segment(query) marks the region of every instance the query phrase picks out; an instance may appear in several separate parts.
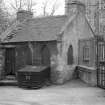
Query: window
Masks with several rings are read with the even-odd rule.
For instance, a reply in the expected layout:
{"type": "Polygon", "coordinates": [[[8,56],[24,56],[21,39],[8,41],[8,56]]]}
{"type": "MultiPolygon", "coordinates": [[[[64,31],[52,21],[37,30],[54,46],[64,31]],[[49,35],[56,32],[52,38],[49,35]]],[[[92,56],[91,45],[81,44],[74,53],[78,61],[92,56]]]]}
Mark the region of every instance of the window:
{"type": "Polygon", "coordinates": [[[90,59],[89,47],[84,47],[83,50],[83,61],[89,61],[90,59]]]}
{"type": "Polygon", "coordinates": [[[98,47],[99,51],[99,61],[104,61],[105,59],[105,47],[104,43],[99,43],[99,49],[98,47]]]}

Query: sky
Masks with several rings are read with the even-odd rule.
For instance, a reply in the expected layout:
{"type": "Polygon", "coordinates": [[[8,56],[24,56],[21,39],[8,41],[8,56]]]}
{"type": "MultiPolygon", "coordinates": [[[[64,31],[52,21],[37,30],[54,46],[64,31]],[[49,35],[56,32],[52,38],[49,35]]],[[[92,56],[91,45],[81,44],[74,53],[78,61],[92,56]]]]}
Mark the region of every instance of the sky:
{"type": "MultiPolygon", "coordinates": [[[[37,3],[35,4],[37,5],[33,6],[33,10],[34,16],[39,16],[43,15],[42,6],[43,8],[43,3],[46,3],[44,2],[48,1],[47,10],[48,13],[51,13],[52,7],[52,6],[55,2],[56,1],[56,5],[57,9],[54,15],[63,15],[65,12],[65,0],[31,0],[33,1],[33,4],[37,3]]],[[[12,6],[11,5],[11,4],[15,6],[15,2],[14,1],[16,0],[4,0],[4,4],[6,8],[9,12],[9,13],[14,15],[15,14],[16,14],[15,8],[14,10],[12,6]]],[[[84,3],[89,2],[91,2],[93,5],[96,0],[78,0],[84,3]]]]}
{"type": "MultiPolygon", "coordinates": [[[[54,1],[57,1],[56,4],[57,9],[56,10],[55,15],[60,15],[64,14],[65,0],[48,0],[47,11],[48,12],[50,13],[52,9],[52,5],[56,2],[54,1]]],[[[43,2],[44,4],[46,0],[33,0],[33,4],[37,3],[35,4],[37,5],[33,6],[33,9],[34,15],[39,16],[43,14],[42,12],[43,2]]],[[[12,8],[11,4],[14,5],[15,5],[15,1],[14,3],[15,0],[4,0],[4,4],[7,9],[9,12],[9,13],[14,14],[16,12],[14,8],[13,10],[13,6],[12,8]]]]}

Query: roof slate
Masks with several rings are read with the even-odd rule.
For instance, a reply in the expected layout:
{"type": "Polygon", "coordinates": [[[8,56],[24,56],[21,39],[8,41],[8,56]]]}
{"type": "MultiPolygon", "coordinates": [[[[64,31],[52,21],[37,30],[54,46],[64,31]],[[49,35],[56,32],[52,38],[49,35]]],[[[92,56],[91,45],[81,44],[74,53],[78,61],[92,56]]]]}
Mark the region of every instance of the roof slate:
{"type": "Polygon", "coordinates": [[[66,22],[66,16],[64,15],[62,16],[52,16],[40,18],[29,19],[23,22],[24,23],[17,24],[17,27],[15,23],[15,27],[13,26],[11,27],[14,27],[7,30],[9,30],[7,34],[7,32],[3,33],[7,35],[4,36],[11,36],[13,33],[13,37],[11,39],[3,41],[6,42],[17,42],[32,41],[44,41],[57,40],[57,34],[59,34],[59,33],[66,22]],[[19,29],[17,32],[16,27],[18,30],[18,27],[22,27],[20,28],[19,29]],[[15,30],[16,30],[16,32],[12,32],[15,30]]]}

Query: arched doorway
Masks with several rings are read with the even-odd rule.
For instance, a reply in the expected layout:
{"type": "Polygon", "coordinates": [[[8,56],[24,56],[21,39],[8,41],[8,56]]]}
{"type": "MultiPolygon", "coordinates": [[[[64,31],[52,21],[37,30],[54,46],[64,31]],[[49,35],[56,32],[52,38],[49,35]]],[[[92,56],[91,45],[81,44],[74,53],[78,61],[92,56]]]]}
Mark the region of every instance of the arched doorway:
{"type": "Polygon", "coordinates": [[[67,56],[68,54],[68,59],[66,60],[68,60],[67,63],[68,61],[68,65],[72,65],[73,63],[73,49],[72,45],[70,45],[68,51],[68,52],[67,56]]]}
{"type": "Polygon", "coordinates": [[[50,53],[48,48],[47,45],[44,45],[42,48],[41,52],[42,54],[42,65],[47,66],[51,65],[50,64],[50,53]]]}

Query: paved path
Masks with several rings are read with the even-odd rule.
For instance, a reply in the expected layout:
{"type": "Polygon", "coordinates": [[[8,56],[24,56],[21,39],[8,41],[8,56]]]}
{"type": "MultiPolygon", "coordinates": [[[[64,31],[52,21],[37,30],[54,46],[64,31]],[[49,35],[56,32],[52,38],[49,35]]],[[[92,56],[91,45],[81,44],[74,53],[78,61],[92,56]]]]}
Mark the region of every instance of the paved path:
{"type": "Polygon", "coordinates": [[[0,88],[0,105],[105,105],[105,91],[103,89],[92,87],[90,87],[78,80],[74,80],[64,85],[58,86],[53,86],[45,87],[39,90],[27,90],[16,87],[2,86],[0,88]]]}

